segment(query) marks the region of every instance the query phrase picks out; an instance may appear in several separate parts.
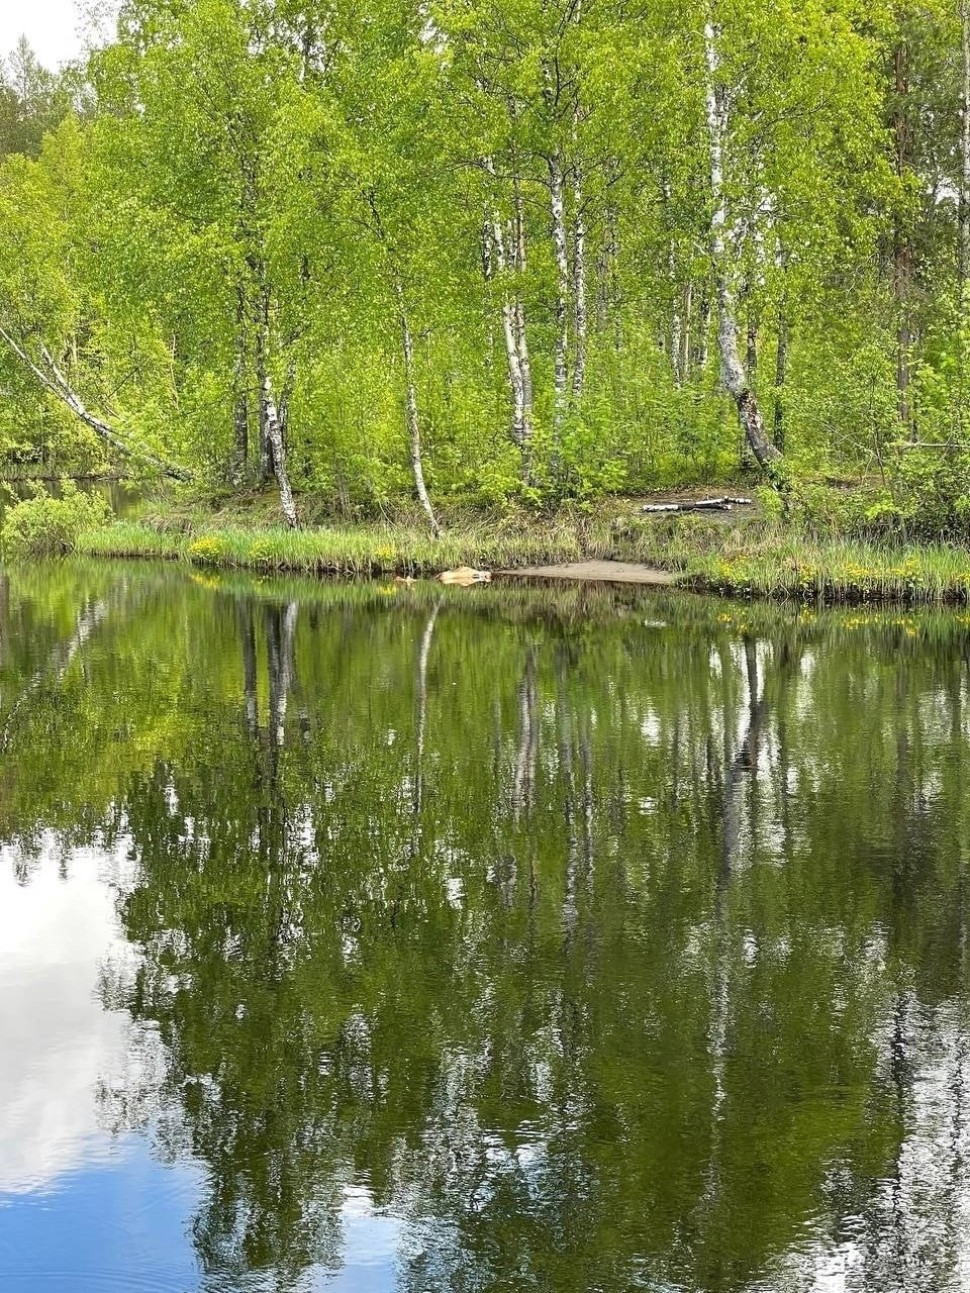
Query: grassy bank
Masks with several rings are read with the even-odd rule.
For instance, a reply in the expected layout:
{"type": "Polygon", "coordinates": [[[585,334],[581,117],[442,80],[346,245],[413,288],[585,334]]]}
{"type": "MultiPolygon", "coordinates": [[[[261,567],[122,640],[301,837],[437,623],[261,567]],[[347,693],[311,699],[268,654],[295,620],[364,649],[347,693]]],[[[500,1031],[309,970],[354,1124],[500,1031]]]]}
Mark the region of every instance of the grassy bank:
{"type": "Polygon", "coordinates": [[[85,555],[183,560],[197,566],[299,574],[358,576],[396,575],[429,576],[461,564],[494,570],[558,560],[579,560],[583,547],[576,527],[541,524],[530,530],[504,529],[499,522],[481,523],[433,539],[425,530],[405,525],[374,525],[294,531],[275,528],[246,529],[236,525],[172,531],[141,522],[119,521],[109,527],[84,531],[79,540],[79,550],[85,555]]]}
{"type": "Polygon", "coordinates": [[[418,521],[319,527],[295,532],[267,525],[263,516],[161,513],[84,531],[77,546],[84,555],[185,561],[197,567],[313,575],[428,577],[453,566],[466,565],[495,570],[589,559],[636,561],[675,573],[685,587],[734,596],[840,603],[967,604],[970,600],[970,551],[954,545],[907,545],[823,536],[751,513],[642,517],[631,504],[612,503],[591,514],[576,509],[539,517],[521,512],[497,517],[475,513],[453,518],[444,536],[436,542],[418,521]]]}

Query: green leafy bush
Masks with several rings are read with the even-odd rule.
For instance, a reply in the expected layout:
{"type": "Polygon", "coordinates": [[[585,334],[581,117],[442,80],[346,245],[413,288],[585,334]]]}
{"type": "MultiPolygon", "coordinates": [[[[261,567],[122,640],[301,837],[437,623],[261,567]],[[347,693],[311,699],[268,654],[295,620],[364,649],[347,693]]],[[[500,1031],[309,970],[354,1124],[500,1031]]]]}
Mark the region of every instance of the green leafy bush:
{"type": "Polygon", "coordinates": [[[64,480],[59,495],[54,495],[40,485],[34,486],[32,496],[11,506],[4,517],[0,540],[5,551],[19,556],[40,556],[65,555],[73,551],[82,532],[105,524],[111,516],[110,504],[100,494],[81,492],[73,481],[64,480]]]}

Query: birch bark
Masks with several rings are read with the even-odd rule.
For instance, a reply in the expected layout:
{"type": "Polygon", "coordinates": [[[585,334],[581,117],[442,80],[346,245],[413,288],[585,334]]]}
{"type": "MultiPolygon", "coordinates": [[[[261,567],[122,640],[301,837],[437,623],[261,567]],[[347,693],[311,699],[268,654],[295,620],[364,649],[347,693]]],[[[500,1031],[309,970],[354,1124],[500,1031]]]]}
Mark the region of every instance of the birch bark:
{"type": "MultiPolygon", "coordinates": [[[[531,421],[527,414],[524,383],[517,336],[515,307],[503,281],[501,310],[503,333],[509,379],[513,400],[512,438],[521,447],[528,443],[532,433],[531,421]]],[[[493,218],[491,224],[491,239],[495,255],[495,264],[500,280],[505,280],[508,267],[503,230],[499,219],[493,218]]],[[[486,276],[491,277],[489,265],[486,276]]]]}
{"type": "Polygon", "coordinates": [[[707,68],[706,111],[710,160],[710,177],[713,206],[710,236],[718,315],[718,337],[723,384],[735,402],[747,439],[760,466],[770,474],[781,455],[765,433],[762,416],[740,355],[736,295],[733,289],[727,228],[728,217],[724,165],[724,159],[728,130],[728,111],[723,87],[719,84],[721,64],[717,43],[718,33],[712,21],[705,24],[704,38],[707,68]]]}
{"type": "Polygon", "coordinates": [[[574,354],[572,382],[572,397],[578,401],[584,393],[588,320],[586,285],[586,234],[583,199],[582,172],[577,164],[574,180],[574,201],[575,205],[573,250],[574,354]]]}
{"type": "Polygon", "coordinates": [[[280,417],[273,392],[272,383],[268,371],[264,368],[261,381],[261,404],[269,453],[280,496],[281,511],[288,526],[298,528],[299,520],[287,472],[285,456],[285,448],[280,417]]]}
{"type": "MultiPolygon", "coordinates": [[[[533,383],[523,302],[520,290],[516,296],[515,310],[517,347],[522,375],[525,416],[531,432],[533,412],[533,383]]],[[[520,185],[516,178],[514,189],[514,224],[516,271],[521,282],[526,272],[526,243],[523,205],[520,185]]]]}
{"type": "Polygon", "coordinates": [[[118,431],[90,411],[59,369],[46,347],[42,347],[42,355],[46,370],[40,367],[7,329],[0,325],[0,337],[47,391],[55,396],[81,421],[109,446],[127,456],[151,465],[168,477],[186,481],[191,479],[191,473],[186,469],[166,461],[139,446],[129,444],[118,431]]]}
{"type": "Polygon", "coordinates": [[[403,299],[403,290],[399,283],[396,288],[403,349],[406,387],[406,424],[408,433],[411,467],[417,495],[420,503],[428,518],[434,538],[440,538],[440,529],[426,487],[423,470],[420,430],[414,369],[413,344],[409,322],[403,299]]]}
{"type": "MultiPolygon", "coordinates": [[[[524,270],[525,262],[524,230],[521,225],[521,206],[516,182],[514,216],[506,230],[496,208],[489,206],[486,229],[494,259],[494,268],[501,284],[501,318],[509,380],[513,400],[512,439],[524,452],[530,447],[533,433],[531,373],[529,362],[524,313],[519,289],[509,284],[509,278],[518,279],[524,270]]],[[[495,170],[492,158],[486,157],[484,164],[485,171],[494,179],[495,170]]],[[[487,281],[492,275],[492,254],[485,259],[485,273],[487,281]]]]}
{"type": "Polygon", "coordinates": [[[547,160],[549,172],[553,243],[557,273],[556,334],[554,380],[554,401],[553,424],[560,427],[565,410],[568,378],[567,364],[568,348],[568,310],[569,274],[561,155],[556,149],[547,160]]]}
{"type": "Polygon", "coordinates": [[[394,247],[388,236],[381,217],[375,194],[372,190],[365,196],[373,221],[372,229],[387,258],[391,288],[395,304],[401,336],[405,377],[405,420],[409,446],[409,454],[416,494],[429,522],[434,537],[439,539],[441,531],[432,506],[424,479],[414,360],[413,342],[401,270],[394,247]]]}

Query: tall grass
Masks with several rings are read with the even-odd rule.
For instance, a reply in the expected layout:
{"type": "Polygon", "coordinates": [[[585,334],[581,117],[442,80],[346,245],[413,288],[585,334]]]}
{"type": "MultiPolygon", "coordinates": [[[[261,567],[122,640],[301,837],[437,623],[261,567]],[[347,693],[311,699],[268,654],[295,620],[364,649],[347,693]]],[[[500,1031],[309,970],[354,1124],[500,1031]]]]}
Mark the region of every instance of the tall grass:
{"type": "Polygon", "coordinates": [[[483,526],[467,533],[448,533],[437,541],[419,530],[394,526],[370,526],[309,530],[223,528],[184,533],[159,530],[138,522],[119,521],[107,528],[87,531],[80,539],[79,550],[88,555],[185,560],[199,566],[324,575],[430,575],[455,566],[468,565],[490,569],[581,559],[582,549],[576,529],[543,525],[532,531],[507,531],[483,526]]]}
{"type": "Polygon", "coordinates": [[[733,596],[789,599],[807,602],[938,604],[970,602],[970,553],[958,546],[932,545],[909,546],[814,536],[773,521],[712,517],[645,518],[565,513],[556,517],[471,518],[435,541],[417,524],[371,524],[301,530],[207,524],[180,519],[175,528],[124,520],[82,532],[77,549],[86,555],[177,560],[201,567],[312,575],[369,576],[429,576],[460,564],[497,570],[598,558],[639,562],[677,574],[685,587],[733,596]]]}

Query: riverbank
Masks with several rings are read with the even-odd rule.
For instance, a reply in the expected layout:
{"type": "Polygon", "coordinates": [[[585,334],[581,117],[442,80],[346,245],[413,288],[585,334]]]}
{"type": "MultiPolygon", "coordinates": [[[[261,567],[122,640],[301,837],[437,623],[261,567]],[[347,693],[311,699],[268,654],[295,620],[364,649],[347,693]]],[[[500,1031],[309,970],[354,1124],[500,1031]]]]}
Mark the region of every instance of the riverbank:
{"type": "Polygon", "coordinates": [[[609,561],[645,567],[644,583],[655,582],[649,572],[663,572],[665,583],[728,596],[834,603],[968,604],[970,597],[970,551],[955,545],[929,544],[910,545],[818,534],[763,515],[757,508],[710,514],[642,515],[640,501],[614,500],[593,510],[569,508],[550,516],[518,512],[492,515],[475,512],[454,515],[441,539],[435,541],[417,519],[368,524],[324,525],[293,532],[265,523],[265,514],[159,511],[82,532],[77,547],[83,555],[182,561],[196,567],[323,576],[393,576],[429,578],[443,570],[463,565],[505,572],[609,561]]]}

